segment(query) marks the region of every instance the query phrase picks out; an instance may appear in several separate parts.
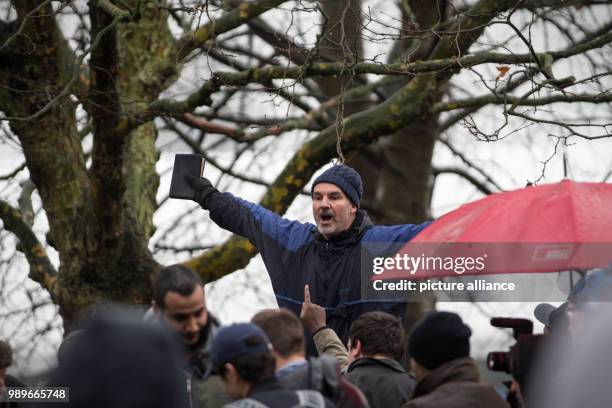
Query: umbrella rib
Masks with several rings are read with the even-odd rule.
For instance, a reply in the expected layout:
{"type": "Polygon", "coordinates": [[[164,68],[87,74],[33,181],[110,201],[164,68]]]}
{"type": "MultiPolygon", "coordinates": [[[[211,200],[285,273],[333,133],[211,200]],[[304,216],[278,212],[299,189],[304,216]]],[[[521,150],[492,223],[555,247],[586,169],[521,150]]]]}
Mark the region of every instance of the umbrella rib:
{"type": "Polygon", "coordinates": [[[572,235],[578,242],[578,235],[579,231],[578,231],[576,222],[578,215],[576,211],[576,207],[574,197],[575,186],[572,182],[568,180],[569,187],[568,188],[569,200],[571,212],[571,219],[572,235]]]}

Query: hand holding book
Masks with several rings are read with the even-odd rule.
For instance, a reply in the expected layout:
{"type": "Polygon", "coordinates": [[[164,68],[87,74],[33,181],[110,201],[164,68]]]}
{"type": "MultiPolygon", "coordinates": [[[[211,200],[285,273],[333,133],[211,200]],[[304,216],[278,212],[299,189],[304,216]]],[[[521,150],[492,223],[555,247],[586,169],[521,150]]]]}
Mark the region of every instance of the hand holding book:
{"type": "Polygon", "coordinates": [[[206,199],[214,192],[218,191],[207,178],[197,177],[193,176],[189,174],[185,174],[184,177],[186,182],[194,189],[195,193],[193,200],[198,203],[204,209],[208,209],[206,203],[206,199]]]}
{"type": "Polygon", "coordinates": [[[209,180],[202,177],[205,162],[201,155],[193,154],[176,154],[175,158],[169,196],[173,198],[193,200],[200,204],[202,208],[207,208],[205,204],[206,199],[212,192],[217,191],[209,180]]]}

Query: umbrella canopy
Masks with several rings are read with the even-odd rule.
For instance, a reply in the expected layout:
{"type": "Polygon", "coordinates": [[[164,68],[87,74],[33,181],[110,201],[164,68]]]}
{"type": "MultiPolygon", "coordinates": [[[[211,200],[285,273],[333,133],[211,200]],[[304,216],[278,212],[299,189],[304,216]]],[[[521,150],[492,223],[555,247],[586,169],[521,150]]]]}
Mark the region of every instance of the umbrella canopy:
{"type": "Polygon", "coordinates": [[[506,192],[493,194],[465,205],[441,217],[420,233],[412,242],[514,242],[529,243],[540,242],[551,243],[556,242],[561,243],[612,242],[612,183],[581,183],[568,180],[564,180],[558,183],[534,186],[506,192]]]}
{"type": "MultiPolygon", "coordinates": [[[[612,260],[612,183],[582,183],[564,180],[559,183],[527,187],[517,190],[493,194],[463,206],[439,218],[403,247],[398,254],[402,255],[440,258],[482,257],[483,268],[473,267],[468,270],[457,271],[452,268],[441,268],[433,261],[434,267],[410,272],[411,277],[416,278],[462,274],[477,274],[531,272],[554,272],[573,269],[586,269],[605,266],[612,260]]],[[[389,279],[403,274],[395,268],[389,268],[389,279]]]]}

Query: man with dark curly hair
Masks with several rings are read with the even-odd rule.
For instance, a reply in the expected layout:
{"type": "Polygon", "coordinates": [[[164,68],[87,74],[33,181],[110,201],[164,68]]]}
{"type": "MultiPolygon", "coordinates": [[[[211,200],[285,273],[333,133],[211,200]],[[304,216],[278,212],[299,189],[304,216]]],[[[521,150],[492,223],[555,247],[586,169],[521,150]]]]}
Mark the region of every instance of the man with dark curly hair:
{"type": "Polygon", "coordinates": [[[400,364],[406,347],[405,342],[404,330],[399,319],[387,313],[375,311],[362,314],[352,325],[349,333],[348,352],[349,364],[345,378],[363,391],[372,408],[381,408],[396,407],[408,401],[413,392],[415,381],[400,364]]]}

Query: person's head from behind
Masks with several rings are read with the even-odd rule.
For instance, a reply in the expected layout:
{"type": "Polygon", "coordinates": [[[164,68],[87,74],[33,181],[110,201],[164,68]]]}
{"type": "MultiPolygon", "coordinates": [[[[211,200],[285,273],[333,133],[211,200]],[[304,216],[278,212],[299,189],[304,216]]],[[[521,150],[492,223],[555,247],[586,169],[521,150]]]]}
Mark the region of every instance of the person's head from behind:
{"type": "Polygon", "coordinates": [[[470,346],[469,339],[471,335],[471,329],[463,323],[459,315],[450,312],[434,311],[425,316],[415,325],[410,334],[408,342],[408,348],[411,359],[411,368],[418,382],[431,371],[456,359],[470,357],[470,346]]]}
{"type": "Polygon", "coordinates": [[[13,356],[12,349],[10,345],[7,341],[0,340],[0,394],[4,392],[6,387],[5,383],[6,373],[7,368],[12,365],[13,360],[13,356]]]}
{"type": "Polygon", "coordinates": [[[233,399],[245,398],[252,386],[275,376],[275,360],[271,352],[271,347],[268,339],[264,332],[257,325],[249,323],[243,323],[224,327],[219,331],[213,340],[210,352],[211,364],[211,370],[205,375],[219,374],[223,380],[226,394],[233,399]]]}
{"type": "Polygon", "coordinates": [[[140,313],[133,312],[128,309],[110,311],[106,310],[94,315],[79,333],[63,351],[61,364],[50,376],[48,386],[64,386],[70,388],[70,405],[74,408],[124,408],[187,407],[188,403],[184,380],[181,377],[181,359],[184,358],[178,339],[164,327],[143,322],[140,313]]]}
{"type": "Polygon", "coordinates": [[[563,335],[569,333],[569,321],[567,311],[570,303],[566,302],[557,307],[556,307],[547,303],[542,303],[536,306],[534,311],[534,315],[538,321],[540,321],[544,326],[544,333],[547,334],[563,335]]]}
{"type": "Polygon", "coordinates": [[[299,358],[304,358],[305,353],[304,348],[304,330],[300,320],[289,310],[283,308],[264,310],[258,313],[252,318],[252,322],[258,326],[264,331],[271,343],[273,348],[272,352],[276,360],[276,368],[280,369],[294,359],[299,358]]]}
{"type": "Polygon", "coordinates": [[[201,279],[190,269],[182,265],[177,264],[163,268],[156,277],[154,284],[152,305],[157,316],[166,323],[168,327],[181,334],[185,343],[189,346],[195,346],[200,342],[202,329],[208,324],[208,314],[205,299],[204,289],[201,279]]]}
{"type": "Polygon", "coordinates": [[[314,180],[312,190],[312,196],[313,216],[319,232],[327,239],[349,229],[355,219],[363,191],[361,179],[358,173],[353,169],[344,165],[334,165],[314,180]]]}
{"type": "Polygon", "coordinates": [[[363,357],[376,357],[388,358],[400,361],[403,357],[405,346],[405,339],[404,330],[400,320],[396,317],[388,313],[379,311],[365,313],[355,320],[351,326],[349,331],[348,348],[350,362],[363,357]]]}

